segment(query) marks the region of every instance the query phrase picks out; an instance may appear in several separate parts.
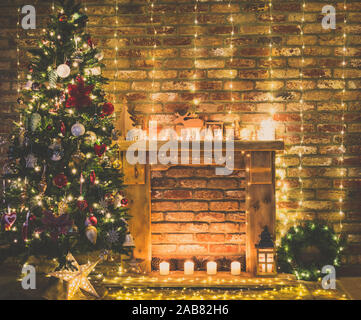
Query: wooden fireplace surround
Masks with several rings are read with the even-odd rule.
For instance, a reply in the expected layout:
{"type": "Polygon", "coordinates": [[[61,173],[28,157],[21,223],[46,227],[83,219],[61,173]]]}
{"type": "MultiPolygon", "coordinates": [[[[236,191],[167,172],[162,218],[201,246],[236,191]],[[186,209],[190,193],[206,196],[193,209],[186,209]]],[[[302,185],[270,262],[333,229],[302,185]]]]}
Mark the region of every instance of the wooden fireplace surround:
{"type": "MultiPolygon", "coordinates": [[[[281,141],[234,141],[235,163],[235,170],[246,170],[246,269],[248,273],[256,274],[256,262],[257,254],[255,245],[258,243],[260,234],[266,225],[273,236],[275,236],[276,205],[275,201],[275,152],[284,149],[284,143],[281,141]]],[[[152,247],[151,232],[151,170],[161,170],[162,165],[152,165],[148,164],[144,165],[130,165],[126,160],[126,149],[135,142],[129,141],[118,141],[123,160],[123,164],[124,182],[127,187],[126,192],[130,202],[129,214],[133,217],[130,223],[130,229],[135,241],[136,247],[134,251],[135,258],[144,260],[143,267],[145,272],[151,272],[152,247]]],[[[157,141],[158,149],[167,142],[163,141],[157,141]]],[[[203,153],[204,147],[204,143],[201,142],[201,156],[203,153]]],[[[181,150],[179,142],[179,152],[181,150]]]]}

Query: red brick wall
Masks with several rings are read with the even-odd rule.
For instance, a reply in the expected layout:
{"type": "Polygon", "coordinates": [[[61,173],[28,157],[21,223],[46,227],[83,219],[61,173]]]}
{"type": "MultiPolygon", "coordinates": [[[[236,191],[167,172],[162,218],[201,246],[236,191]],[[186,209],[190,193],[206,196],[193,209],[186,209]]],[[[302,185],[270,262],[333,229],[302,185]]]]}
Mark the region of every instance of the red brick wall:
{"type": "Polygon", "coordinates": [[[214,167],[210,166],[204,167],[181,166],[171,167],[165,171],[152,171],[152,179],[151,183],[152,189],[152,257],[183,259],[204,256],[230,256],[237,257],[245,255],[245,234],[246,230],[245,217],[245,171],[234,171],[232,175],[223,177],[216,176],[214,167]]]}
{"type": "MultiPolygon", "coordinates": [[[[285,192],[278,191],[279,200],[278,217],[295,217],[297,212],[298,219],[322,218],[331,221],[339,231],[338,199],[341,193],[345,196],[343,232],[348,236],[350,247],[343,261],[349,265],[361,264],[361,146],[360,94],[361,72],[361,4],[359,0],[347,0],[348,6],[346,77],[346,150],[344,168],[340,168],[338,149],[340,142],[340,100],[343,81],[341,76],[343,1],[307,0],[304,33],[305,46],[304,95],[305,143],[302,172],[298,171],[299,161],[298,154],[301,137],[299,76],[301,43],[298,27],[301,20],[301,1],[273,0],[273,11],[274,19],[272,36],[274,41],[273,60],[275,91],[276,100],[272,105],[269,100],[268,35],[269,15],[266,1],[243,0],[233,1],[230,10],[225,3],[203,1],[199,2],[199,18],[197,48],[197,64],[194,63],[194,26],[193,1],[155,0],[154,19],[158,33],[156,39],[155,62],[152,61],[153,32],[151,27],[149,6],[145,0],[119,0],[119,42],[114,41],[115,11],[113,0],[88,1],[89,28],[97,45],[104,49],[106,68],[105,75],[113,80],[116,69],[112,60],[117,55],[119,70],[116,80],[117,111],[124,107],[134,111],[140,116],[150,114],[167,123],[174,119],[174,111],[187,109],[195,96],[200,99],[199,112],[213,119],[232,120],[236,117],[242,125],[259,123],[272,107],[276,110],[275,119],[278,124],[278,137],[286,142],[286,153],[279,165],[278,174],[284,174],[289,189],[285,192]],[[337,30],[323,30],[321,26],[322,8],[324,4],[333,4],[337,8],[337,30]],[[233,11],[235,24],[234,61],[230,62],[229,40],[230,36],[229,11],[233,11]],[[300,190],[299,177],[301,173],[304,184],[304,201],[302,209],[298,208],[300,190]],[[227,114],[231,106],[229,84],[232,77],[234,81],[234,102],[232,106],[233,115],[227,114]],[[197,93],[193,94],[189,90],[193,74],[197,74],[197,93]],[[345,192],[340,192],[339,186],[342,172],[345,173],[345,192]],[[155,86],[152,90],[152,71],[155,66],[155,86]],[[117,44],[119,49],[116,55],[115,48],[117,44]]],[[[16,119],[16,36],[17,4],[35,4],[39,14],[39,30],[43,27],[50,7],[43,2],[35,1],[2,0],[0,14],[0,74],[1,116],[0,131],[1,135],[7,134],[11,127],[10,120],[16,119]]],[[[37,45],[34,40],[39,34],[38,30],[21,33],[21,68],[26,69],[25,48],[37,45]]],[[[108,93],[113,94],[113,82],[107,86],[108,93]]]]}

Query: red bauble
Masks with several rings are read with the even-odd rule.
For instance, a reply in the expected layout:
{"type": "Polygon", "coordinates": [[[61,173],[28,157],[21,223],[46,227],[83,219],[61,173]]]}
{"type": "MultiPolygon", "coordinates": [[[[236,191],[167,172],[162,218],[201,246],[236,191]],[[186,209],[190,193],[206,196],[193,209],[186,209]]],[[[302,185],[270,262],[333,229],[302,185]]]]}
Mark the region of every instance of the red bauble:
{"type": "Polygon", "coordinates": [[[87,209],[88,208],[88,204],[86,200],[81,200],[77,201],[77,206],[81,212],[82,211],[83,211],[87,209]]]}
{"type": "Polygon", "coordinates": [[[109,115],[113,114],[114,110],[114,108],[113,104],[109,103],[105,103],[102,108],[102,111],[105,115],[109,116],[109,115]]]}
{"type": "Polygon", "coordinates": [[[127,206],[129,202],[128,199],[124,198],[121,200],[121,203],[122,207],[126,207],[127,206]]]}
{"type": "Polygon", "coordinates": [[[89,96],[92,91],[94,87],[94,85],[89,86],[85,86],[85,82],[84,81],[81,77],[77,77],[77,84],[69,84],[68,87],[69,97],[67,101],[66,102],[66,108],[70,108],[74,107],[79,109],[90,106],[92,104],[92,100],[89,96]]]}
{"type": "Polygon", "coordinates": [[[92,216],[89,218],[89,222],[94,226],[98,225],[97,224],[97,218],[94,216],[92,216]]]}
{"type": "Polygon", "coordinates": [[[66,131],[66,127],[63,121],[61,121],[60,124],[60,132],[63,133],[61,134],[65,136],[66,131]]]}
{"type": "Polygon", "coordinates": [[[53,180],[54,184],[59,188],[61,188],[65,187],[68,183],[67,177],[63,174],[58,174],[53,180]]]}
{"type": "Polygon", "coordinates": [[[89,178],[90,180],[90,182],[93,186],[95,183],[96,179],[96,175],[94,171],[93,170],[90,174],[89,178]]]}
{"type": "Polygon", "coordinates": [[[99,144],[94,144],[94,150],[96,154],[98,157],[102,157],[106,151],[107,149],[107,148],[106,144],[98,145],[99,144]]]}

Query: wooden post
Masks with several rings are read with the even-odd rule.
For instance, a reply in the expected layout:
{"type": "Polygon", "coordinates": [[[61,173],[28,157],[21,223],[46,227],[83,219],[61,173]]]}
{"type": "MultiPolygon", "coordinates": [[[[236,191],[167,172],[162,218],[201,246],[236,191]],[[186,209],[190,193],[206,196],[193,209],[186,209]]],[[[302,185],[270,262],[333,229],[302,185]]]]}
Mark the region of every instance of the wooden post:
{"type": "Polygon", "coordinates": [[[247,193],[248,197],[246,205],[247,232],[246,253],[246,258],[247,272],[254,274],[256,274],[257,262],[257,251],[255,246],[259,240],[259,236],[266,225],[274,239],[275,233],[275,170],[274,166],[275,160],[275,152],[267,151],[252,151],[247,158],[247,166],[249,169],[247,176],[247,193]]]}

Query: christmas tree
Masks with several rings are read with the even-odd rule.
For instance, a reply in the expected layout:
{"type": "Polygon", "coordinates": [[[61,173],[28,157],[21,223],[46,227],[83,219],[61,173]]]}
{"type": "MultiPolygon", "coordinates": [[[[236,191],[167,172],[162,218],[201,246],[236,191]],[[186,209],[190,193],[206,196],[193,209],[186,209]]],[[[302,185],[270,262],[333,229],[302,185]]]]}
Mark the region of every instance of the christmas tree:
{"type": "Polygon", "coordinates": [[[16,123],[9,150],[9,159],[3,169],[3,193],[0,240],[6,250],[2,252],[2,259],[11,255],[21,256],[42,255],[58,259],[60,266],[64,266],[67,253],[71,251],[74,254],[106,249],[121,253],[127,252],[122,245],[128,231],[127,201],[122,192],[122,177],[119,171],[120,162],[117,145],[112,142],[114,138],[114,105],[107,101],[102,86],[108,82],[101,74],[103,53],[97,49],[86,29],[87,17],[82,11],[81,5],[71,0],[61,0],[56,3],[56,11],[53,15],[38,48],[29,51],[32,57],[27,76],[27,80],[18,102],[21,106],[20,111],[20,121],[16,123]]]}

